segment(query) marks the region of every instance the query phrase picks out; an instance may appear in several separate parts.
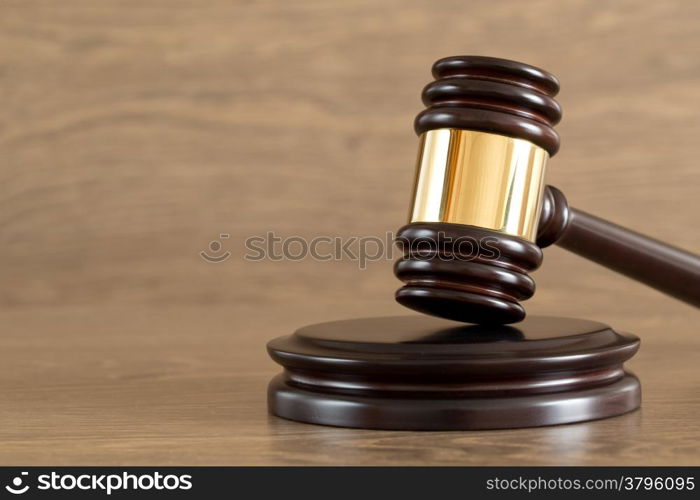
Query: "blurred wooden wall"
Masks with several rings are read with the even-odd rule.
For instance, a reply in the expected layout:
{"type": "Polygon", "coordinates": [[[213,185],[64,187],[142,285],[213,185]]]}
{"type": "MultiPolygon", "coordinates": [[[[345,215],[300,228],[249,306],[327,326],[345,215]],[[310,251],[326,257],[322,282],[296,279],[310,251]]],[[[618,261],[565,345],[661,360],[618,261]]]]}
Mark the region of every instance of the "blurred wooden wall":
{"type": "MultiPolygon", "coordinates": [[[[375,262],[362,272],[354,262],[245,262],[243,239],[272,230],[281,236],[378,235],[397,229],[405,220],[417,141],[412,129],[413,116],[421,109],[419,94],[435,58],[459,54],[493,55],[525,61],[556,73],[562,82],[562,150],[551,162],[549,182],[564,189],[573,205],[700,252],[700,143],[700,3],[692,0],[658,2],[365,0],[361,1],[81,0],[44,1],[4,0],[0,12],[0,307],[117,304],[246,304],[264,315],[302,308],[317,317],[401,311],[390,298],[397,285],[389,261],[375,262]],[[223,232],[232,236],[222,244],[233,256],[222,264],[205,263],[198,254],[223,232]]],[[[667,314],[686,314],[690,309],[555,248],[547,252],[545,267],[535,275],[540,289],[529,310],[576,314],[599,310],[619,315],[662,303],[667,314]]]]}

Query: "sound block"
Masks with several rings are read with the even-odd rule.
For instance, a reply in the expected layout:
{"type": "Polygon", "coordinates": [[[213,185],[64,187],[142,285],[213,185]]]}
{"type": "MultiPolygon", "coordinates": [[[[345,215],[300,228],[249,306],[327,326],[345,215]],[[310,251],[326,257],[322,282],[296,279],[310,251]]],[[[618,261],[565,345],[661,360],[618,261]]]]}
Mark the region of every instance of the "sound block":
{"type": "Polygon", "coordinates": [[[268,404],[272,414],[291,420],[324,425],[372,429],[421,430],[498,429],[564,424],[616,416],[636,409],[640,406],[641,394],[638,378],[624,370],[623,363],[634,355],[640,345],[637,337],[616,332],[606,324],[580,319],[528,315],[520,324],[499,326],[469,325],[434,317],[414,315],[354,319],[316,324],[301,328],[293,334],[272,340],[268,345],[269,355],[285,370],[269,383],[268,404]]]}

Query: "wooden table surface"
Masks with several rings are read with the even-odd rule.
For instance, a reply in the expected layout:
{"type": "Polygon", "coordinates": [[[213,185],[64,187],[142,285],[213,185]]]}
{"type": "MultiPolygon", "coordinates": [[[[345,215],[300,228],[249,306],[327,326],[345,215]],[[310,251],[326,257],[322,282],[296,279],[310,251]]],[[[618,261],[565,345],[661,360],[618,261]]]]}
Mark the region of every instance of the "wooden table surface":
{"type": "MultiPolygon", "coordinates": [[[[622,314],[613,324],[639,334],[643,340],[642,352],[629,364],[644,384],[642,411],[603,421],[523,430],[464,432],[416,432],[370,431],[322,427],[286,421],[266,415],[265,386],[278,369],[266,357],[264,341],[306,321],[337,316],[311,307],[260,316],[258,307],[244,306],[188,307],[125,307],[45,309],[8,312],[2,316],[3,331],[0,392],[0,464],[242,464],[330,465],[433,464],[485,465],[490,464],[599,464],[698,464],[700,445],[700,389],[698,385],[700,336],[689,324],[696,313],[669,307],[673,315],[655,314],[633,320],[622,314]]],[[[361,308],[327,302],[322,307],[339,310],[339,318],[364,313],[361,308]]]]}
{"type": "Polygon", "coordinates": [[[609,420],[539,429],[471,432],[379,432],[310,426],[269,417],[265,405],[265,385],[278,369],[265,354],[265,342],[305,324],[335,319],[408,313],[392,301],[396,286],[390,258],[369,263],[363,270],[355,260],[244,260],[246,238],[273,232],[278,236],[383,236],[404,223],[418,142],[410,127],[432,62],[442,56],[467,53],[506,57],[538,65],[558,75],[562,83],[562,151],[550,162],[549,182],[565,190],[572,205],[700,253],[700,174],[697,161],[700,130],[699,2],[687,1],[605,3],[551,0],[523,2],[398,0],[233,2],[222,0],[45,1],[7,0],[0,5],[0,315],[0,464],[465,464],[700,464],[700,339],[698,311],[556,248],[547,250],[543,268],[534,274],[539,291],[526,305],[529,312],[595,319],[642,337],[642,349],[628,365],[643,381],[642,411],[609,420]],[[231,257],[219,264],[206,263],[198,254],[218,239],[231,257]]]}

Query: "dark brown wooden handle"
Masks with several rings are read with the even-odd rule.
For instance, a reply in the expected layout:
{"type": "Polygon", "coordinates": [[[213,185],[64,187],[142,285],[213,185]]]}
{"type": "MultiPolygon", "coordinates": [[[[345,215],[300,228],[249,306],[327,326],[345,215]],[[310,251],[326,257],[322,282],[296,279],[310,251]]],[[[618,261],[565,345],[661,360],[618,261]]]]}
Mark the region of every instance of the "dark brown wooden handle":
{"type": "Polygon", "coordinates": [[[700,256],[694,254],[604,220],[582,211],[569,207],[560,191],[548,185],[546,194],[538,242],[541,247],[554,243],[563,248],[695,306],[700,308],[700,256]]]}

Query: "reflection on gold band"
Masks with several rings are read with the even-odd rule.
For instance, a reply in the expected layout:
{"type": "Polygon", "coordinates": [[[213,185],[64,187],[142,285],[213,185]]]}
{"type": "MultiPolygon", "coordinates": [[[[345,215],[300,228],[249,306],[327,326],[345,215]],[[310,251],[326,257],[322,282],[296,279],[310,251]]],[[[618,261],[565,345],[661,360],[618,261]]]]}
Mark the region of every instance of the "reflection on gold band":
{"type": "Polygon", "coordinates": [[[545,150],[528,141],[485,132],[454,129],[435,129],[422,134],[419,153],[413,200],[409,222],[444,222],[471,225],[494,230],[533,241],[535,240],[541,204],[545,167],[548,155],[545,150]]]}

